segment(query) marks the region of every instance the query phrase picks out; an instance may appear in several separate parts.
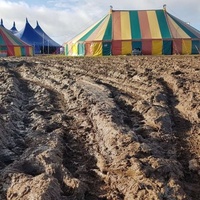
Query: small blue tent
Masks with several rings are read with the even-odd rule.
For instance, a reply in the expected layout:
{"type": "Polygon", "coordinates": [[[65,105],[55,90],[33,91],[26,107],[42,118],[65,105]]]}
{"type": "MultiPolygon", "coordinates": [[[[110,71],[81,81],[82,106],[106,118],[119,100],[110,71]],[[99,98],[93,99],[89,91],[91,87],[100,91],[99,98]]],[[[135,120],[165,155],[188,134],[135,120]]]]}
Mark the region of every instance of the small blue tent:
{"type": "Polygon", "coordinates": [[[15,22],[13,22],[13,27],[9,30],[14,34],[18,32],[18,30],[16,28],[15,22]]]}

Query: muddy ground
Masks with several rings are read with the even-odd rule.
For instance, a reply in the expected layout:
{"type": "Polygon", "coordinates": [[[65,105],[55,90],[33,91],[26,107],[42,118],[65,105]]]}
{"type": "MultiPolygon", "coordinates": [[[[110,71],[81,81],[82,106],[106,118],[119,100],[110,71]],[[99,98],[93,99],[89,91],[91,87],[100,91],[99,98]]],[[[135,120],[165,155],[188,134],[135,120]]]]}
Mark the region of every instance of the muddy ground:
{"type": "Polygon", "coordinates": [[[200,56],[133,56],[90,58],[76,58],[42,56],[38,57],[12,58],[0,58],[0,200],[136,200],[200,200],[200,56]]]}

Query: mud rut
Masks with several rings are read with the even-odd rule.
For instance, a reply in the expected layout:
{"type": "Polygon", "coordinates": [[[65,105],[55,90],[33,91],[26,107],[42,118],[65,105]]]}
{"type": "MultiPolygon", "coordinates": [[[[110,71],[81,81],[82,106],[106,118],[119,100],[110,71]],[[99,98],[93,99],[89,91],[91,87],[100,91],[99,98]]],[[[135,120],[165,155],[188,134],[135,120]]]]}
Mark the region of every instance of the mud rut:
{"type": "Polygon", "coordinates": [[[115,200],[122,199],[164,199],[200,199],[200,152],[199,148],[200,136],[199,125],[200,111],[200,57],[196,56],[182,57],[146,57],[80,58],[56,58],[44,57],[0,59],[0,159],[0,199],[27,199],[44,200],[55,199],[111,199],[115,200]]]}

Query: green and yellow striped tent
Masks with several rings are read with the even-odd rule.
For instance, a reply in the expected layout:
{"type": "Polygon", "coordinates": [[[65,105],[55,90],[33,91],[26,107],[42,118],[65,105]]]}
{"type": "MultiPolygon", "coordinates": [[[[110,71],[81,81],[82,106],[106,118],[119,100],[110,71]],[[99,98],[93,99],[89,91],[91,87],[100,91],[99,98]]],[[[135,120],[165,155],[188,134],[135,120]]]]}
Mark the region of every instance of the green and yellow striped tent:
{"type": "Polygon", "coordinates": [[[33,54],[33,50],[32,46],[29,45],[24,42],[12,34],[12,32],[8,30],[4,27],[0,25],[0,56],[32,56],[33,54]]]}
{"type": "Polygon", "coordinates": [[[113,55],[125,55],[132,54],[133,49],[138,48],[141,50],[143,55],[155,55],[188,54],[196,54],[200,53],[200,32],[191,26],[167,12],[166,9],[154,10],[133,10],[129,11],[125,10],[113,10],[111,9],[109,14],[87,29],[69,41],[64,44],[65,48],[65,55],[74,56],[83,56],[87,55],[90,56],[113,55]]]}

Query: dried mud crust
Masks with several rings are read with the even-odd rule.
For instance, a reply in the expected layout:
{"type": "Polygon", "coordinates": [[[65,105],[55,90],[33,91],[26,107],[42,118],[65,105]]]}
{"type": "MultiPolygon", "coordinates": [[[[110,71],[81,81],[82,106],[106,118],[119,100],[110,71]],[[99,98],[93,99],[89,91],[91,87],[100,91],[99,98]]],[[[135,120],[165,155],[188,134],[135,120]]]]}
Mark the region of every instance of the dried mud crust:
{"type": "Polygon", "coordinates": [[[90,200],[101,199],[118,200],[122,199],[147,200],[165,200],[200,199],[200,89],[200,56],[182,56],[154,57],[140,56],[89,58],[43,57],[27,58],[0,58],[0,190],[0,200],[25,200],[29,199],[42,200],[86,199],[90,200]]]}

